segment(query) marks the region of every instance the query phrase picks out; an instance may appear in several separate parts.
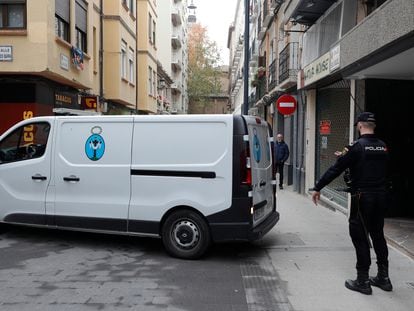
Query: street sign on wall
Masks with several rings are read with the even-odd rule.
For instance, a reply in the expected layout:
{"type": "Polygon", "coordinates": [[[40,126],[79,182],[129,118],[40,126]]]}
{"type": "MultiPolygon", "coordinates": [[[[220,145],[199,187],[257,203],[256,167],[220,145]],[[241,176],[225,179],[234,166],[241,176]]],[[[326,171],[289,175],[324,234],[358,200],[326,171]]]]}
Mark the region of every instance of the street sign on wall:
{"type": "Polygon", "coordinates": [[[285,95],[280,96],[277,100],[276,103],[278,111],[283,115],[289,115],[295,112],[297,106],[297,102],[295,98],[293,96],[285,94],[285,95]]]}

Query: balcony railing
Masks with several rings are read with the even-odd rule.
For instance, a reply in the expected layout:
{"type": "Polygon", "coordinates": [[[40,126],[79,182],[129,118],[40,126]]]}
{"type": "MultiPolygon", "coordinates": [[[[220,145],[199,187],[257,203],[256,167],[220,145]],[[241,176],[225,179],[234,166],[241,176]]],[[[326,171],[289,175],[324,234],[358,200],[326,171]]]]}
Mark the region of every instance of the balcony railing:
{"type": "Polygon", "coordinates": [[[270,92],[278,83],[277,74],[277,59],[275,59],[270,65],[268,70],[269,74],[268,83],[268,88],[270,92]]]}
{"type": "Polygon", "coordinates": [[[279,55],[279,82],[284,84],[284,81],[289,79],[289,81],[296,82],[297,74],[299,70],[299,57],[298,52],[299,44],[296,42],[291,42],[283,49],[279,55]]]}

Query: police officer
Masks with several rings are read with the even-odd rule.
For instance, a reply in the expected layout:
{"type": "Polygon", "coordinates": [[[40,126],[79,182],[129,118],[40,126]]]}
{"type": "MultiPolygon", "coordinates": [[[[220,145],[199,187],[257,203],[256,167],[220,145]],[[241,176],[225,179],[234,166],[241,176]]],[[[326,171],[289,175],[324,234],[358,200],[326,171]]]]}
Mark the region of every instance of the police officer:
{"type": "Polygon", "coordinates": [[[386,291],[392,291],[392,285],[388,273],[388,250],[383,231],[386,205],[386,196],[388,151],[384,142],[377,138],[374,132],[376,122],[374,114],[370,112],[364,112],[359,115],[355,124],[360,134],[360,138],[346,148],[340,153],[335,153],[338,157],[336,163],[327,170],[313,189],[312,199],[315,204],[320,200],[320,190],[347,169],[350,179],[348,184],[351,195],[351,210],[349,220],[349,232],[356,251],[357,263],[356,262],[357,276],[356,280],[346,280],[345,285],[348,289],[360,292],[368,295],[372,294],[371,285],[379,287],[386,291]],[[377,260],[378,274],[374,277],[369,277],[369,269],[371,264],[370,249],[368,233],[371,237],[377,260]]]}

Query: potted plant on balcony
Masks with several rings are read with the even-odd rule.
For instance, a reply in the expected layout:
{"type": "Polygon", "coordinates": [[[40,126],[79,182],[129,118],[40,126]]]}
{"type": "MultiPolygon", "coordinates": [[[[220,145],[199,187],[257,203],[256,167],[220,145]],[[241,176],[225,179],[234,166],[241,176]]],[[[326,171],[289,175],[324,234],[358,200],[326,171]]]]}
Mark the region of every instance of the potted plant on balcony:
{"type": "Polygon", "coordinates": [[[263,67],[258,67],[257,72],[257,74],[258,78],[262,78],[264,77],[266,73],[266,69],[263,67]]]}

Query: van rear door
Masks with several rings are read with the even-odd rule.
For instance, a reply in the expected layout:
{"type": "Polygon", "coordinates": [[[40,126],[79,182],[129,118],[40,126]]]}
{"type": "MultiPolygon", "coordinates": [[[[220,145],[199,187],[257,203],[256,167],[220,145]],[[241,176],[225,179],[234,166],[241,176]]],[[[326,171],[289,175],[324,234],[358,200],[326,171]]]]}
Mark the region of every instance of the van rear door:
{"type": "Polygon", "coordinates": [[[273,208],[274,196],[272,181],[272,164],[271,147],[269,137],[268,126],[267,122],[257,117],[249,116],[245,116],[248,132],[248,136],[250,152],[251,157],[250,162],[252,178],[252,191],[253,207],[254,211],[253,216],[253,227],[265,220],[272,211],[273,208]]]}

